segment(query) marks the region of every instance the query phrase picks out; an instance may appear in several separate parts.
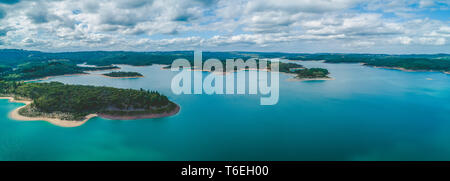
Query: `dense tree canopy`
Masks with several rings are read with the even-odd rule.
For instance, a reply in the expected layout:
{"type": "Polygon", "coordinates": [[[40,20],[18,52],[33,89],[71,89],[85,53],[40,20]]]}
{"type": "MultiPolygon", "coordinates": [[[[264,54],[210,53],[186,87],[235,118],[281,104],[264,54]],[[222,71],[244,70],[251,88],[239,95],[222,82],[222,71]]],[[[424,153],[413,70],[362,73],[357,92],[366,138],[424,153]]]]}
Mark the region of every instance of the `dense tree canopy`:
{"type": "Polygon", "coordinates": [[[62,75],[71,74],[84,73],[85,71],[102,70],[114,69],[119,67],[114,66],[98,67],[81,67],[67,60],[49,60],[51,61],[35,62],[29,62],[17,65],[15,69],[7,69],[0,74],[0,80],[4,80],[13,81],[35,79],[40,78],[48,76],[62,75]]]}
{"type": "Polygon", "coordinates": [[[50,113],[53,112],[61,112],[74,114],[79,118],[91,113],[126,114],[137,112],[146,112],[148,113],[169,111],[175,108],[175,104],[169,101],[167,97],[157,92],[153,91],[126,89],[122,89],[107,87],[102,87],[75,85],[66,85],[58,82],[44,83],[28,83],[0,81],[1,94],[13,95],[22,98],[28,98],[33,100],[32,106],[42,112],[50,113]]]}
{"type": "MultiPolygon", "coordinates": [[[[175,60],[179,58],[183,58],[193,62],[194,58],[194,51],[152,52],[136,52],[114,51],[97,51],[75,52],[50,53],[35,51],[31,51],[11,49],[2,49],[0,52],[0,80],[23,80],[40,78],[47,76],[80,73],[89,70],[93,70],[112,69],[114,64],[142,65],[163,64],[170,64],[175,60]],[[76,65],[82,63],[86,63],[90,65],[105,66],[107,67],[81,67],[76,65]]],[[[262,59],[263,58],[281,58],[293,60],[323,60],[329,63],[364,63],[370,66],[395,67],[413,70],[421,70],[450,71],[450,55],[446,54],[439,54],[429,55],[425,54],[411,55],[364,54],[340,54],[324,53],[314,54],[292,53],[262,52],[203,52],[203,61],[211,58],[218,59],[223,62],[227,59],[240,59],[247,60],[250,58],[262,59]]],[[[282,63],[280,66],[280,72],[288,72],[297,69],[301,69],[300,65],[288,63],[282,63]]]]}
{"type": "Polygon", "coordinates": [[[309,69],[304,69],[295,71],[296,75],[297,73],[297,78],[328,78],[328,75],[329,73],[327,69],[319,68],[311,68],[309,69]]]}
{"type": "Polygon", "coordinates": [[[137,72],[126,72],[118,71],[116,72],[112,72],[104,74],[103,75],[110,77],[142,77],[143,75],[137,72]]]}
{"type": "Polygon", "coordinates": [[[305,68],[302,65],[293,63],[284,63],[280,62],[279,65],[279,72],[283,72],[287,73],[294,72],[294,71],[299,69],[301,68],[305,68]]]}

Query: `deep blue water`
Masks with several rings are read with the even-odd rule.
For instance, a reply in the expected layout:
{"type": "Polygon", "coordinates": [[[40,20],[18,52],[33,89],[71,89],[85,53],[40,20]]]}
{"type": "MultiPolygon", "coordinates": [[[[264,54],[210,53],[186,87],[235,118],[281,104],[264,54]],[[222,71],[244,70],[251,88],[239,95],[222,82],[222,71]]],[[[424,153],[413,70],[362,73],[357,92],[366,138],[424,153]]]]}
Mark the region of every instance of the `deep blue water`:
{"type": "Polygon", "coordinates": [[[140,72],[146,77],[135,79],[114,79],[98,76],[101,72],[95,72],[90,75],[64,76],[50,79],[45,81],[58,81],[71,84],[100,85],[124,88],[142,88],[160,91],[182,107],[181,112],[173,117],[143,120],[117,121],[95,118],[77,128],[61,128],[45,122],[20,122],[9,119],[7,113],[23,104],[0,100],[0,160],[450,160],[450,75],[428,72],[406,72],[366,67],[358,64],[326,64],[318,62],[300,62],[307,67],[326,67],[336,80],[299,82],[286,81],[291,76],[283,74],[280,77],[280,101],[274,106],[259,106],[259,95],[174,95],[170,88],[171,79],[177,73],[166,70],[161,70],[159,66],[143,67],[121,66],[123,70],[140,72]]]}

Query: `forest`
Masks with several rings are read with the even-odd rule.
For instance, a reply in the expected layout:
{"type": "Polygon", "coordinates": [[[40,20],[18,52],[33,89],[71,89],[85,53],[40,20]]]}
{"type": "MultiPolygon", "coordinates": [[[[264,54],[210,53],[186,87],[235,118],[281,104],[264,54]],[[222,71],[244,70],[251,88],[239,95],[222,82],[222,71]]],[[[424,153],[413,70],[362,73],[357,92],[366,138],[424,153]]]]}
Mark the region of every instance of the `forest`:
{"type": "Polygon", "coordinates": [[[82,67],[78,66],[74,63],[67,60],[48,60],[50,61],[34,62],[29,62],[20,64],[13,68],[0,68],[0,80],[11,81],[16,81],[25,80],[36,79],[49,76],[63,75],[70,74],[78,74],[85,73],[85,71],[106,70],[115,69],[119,68],[116,66],[94,67],[82,67]]]}
{"type": "Polygon", "coordinates": [[[160,113],[169,112],[176,108],[176,104],[168,100],[167,97],[155,91],[126,89],[122,89],[109,87],[102,87],[78,85],[67,85],[58,82],[44,83],[29,83],[6,81],[0,81],[0,94],[4,96],[13,96],[19,99],[31,99],[33,102],[30,107],[44,113],[65,113],[73,115],[66,119],[75,120],[82,120],[86,115],[94,113],[100,113],[114,115],[131,115],[135,113],[160,113]]]}
{"type": "Polygon", "coordinates": [[[375,54],[305,54],[303,55],[292,55],[285,58],[292,60],[323,60],[327,63],[364,63],[365,65],[372,66],[399,68],[402,68],[412,70],[417,70],[440,71],[444,72],[446,71],[450,71],[450,55],[446,54],[429,54],[419,55],[421,54],[413,55],[397,55],[375,54]]]}
{"type": "Polygon", "coordinates": [[[109,77],[143,77],[143,75],[137,72],[131,72],[115,71],[117,72],[112,72],[104,74],[101,74],[109,77]]]}
{"type": "MultiPolygon", "coordinates": [[[[65,52],[57,53],[52,53],[14,49],[0,49],[0,80],[11,80],[15,81],[41,78],[47,76],[71,74],[81,73],[92,70],[98,70],[117,69],[113,64],[144,65],[162,64],[169,65],[176,59],[183,58],[193,62],[194,52],[190,51],[147,52],[106,51],[65,52]],[[96,65],[102,67],[81,67],[76,65],[84,63],[91,65],[96,65]]],[[[212,58],[218,59],[224,62],[227,59],[241,59],[246,60],[250,58],[262,59],[263,58],[280,58],[292,60],[306,60],[311,61],[318,60],[322,60],[328,63],[363,63],[369,66],[388,67],[403,68],[411,70],[424,70],[450,72],[450,55],[446,54],[422,54],[400,55],[376,54],[350,54],[328,53],[307,54],[303,53],[256,52],[203,52],[203,61],[212,58]]],[[[280,71],[286,72],[292,68],[302,68],[289,63],[280,65],[280,71]]]]}
{"type": "Polygon", "coordinates": [[[308,68],[310,69],[305,68],[307,69],[298,70],[294,72],[296,74],[296,78],[304,79],[313,78],[328,78],[329,73],[327,69],[319,68],[308,68]]]}

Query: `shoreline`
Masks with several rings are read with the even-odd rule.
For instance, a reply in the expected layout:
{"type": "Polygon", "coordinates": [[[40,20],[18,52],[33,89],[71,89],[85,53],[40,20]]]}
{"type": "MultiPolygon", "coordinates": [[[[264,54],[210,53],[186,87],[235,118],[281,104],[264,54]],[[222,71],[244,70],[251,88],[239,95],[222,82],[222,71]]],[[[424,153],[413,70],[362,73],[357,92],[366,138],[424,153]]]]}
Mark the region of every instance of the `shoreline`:
{"type": "Polygon", "coordinates": [[[387,69],[394,70],[398,70],[406,72],[439,72],[441,71],[427,70],[415,70],[407,69],[400,67],[393,67],[379,66],[375,66],[365,65],[367,66],[375,68],[387,69]]]}
{"type": "Polygon", "coordinates": [[[22,103],[26,105],[17,108],[10,112],[8,115],[9,118],[18,121],[45,121],[50,123],[56,126],[69,128],[73,127],[77,127],[81,126],[91,119],[97,117],[114,120],[129,120],[144,119],[159,118],[172,116],[177,114],[181,110],[180,105],[176,104],[177,108],[175,110],[168,113],[152,114],[143,115],[129,116],[115,116],[103,114],[91,114],[87,115],[84,119],[80,121],[70,120],[62,120],[57,118],[39,117],[29,117],[23,116],[19,114],[19,110],[31,104],[34,101],[28,100],[16,100],[12,97],[0,97],[0,99],[7,99],[11,102],[18,103],[22,103]]]}
{"type": "Polygon", "coordinates": [[[287,79],[287,81],[293,82],[300,81],[321,81],[332,80],[336,80],[336,79],[332,77],[320,78],[296,78],[297,74],[293,73],[281,72],[282,73],[287,74],[285,75],[294,76],[292,77],[287,79]]]}
{"type": "MultiPolygon", "coordinates": [[[[199,72],[205,72],[214,73],[218,74],[223,75],[230,73],[236,73],[242,71],[260,71],[271,72],[271,70],[266,68],[267,69],[250,68],[242,68],[237,70],[227,71],[226,70],[221,72],[219,71],[208,70],[195,68],[193,67],[186,67],[187,72],[188,71],[199,72]]],[[[159,68],[162,70],[171,70],[171,67],[167,68],[163,66],[163,67],[159,68]]],[[[180,68],[181,71],[184,68],[180,68]]]]}
{"type": "Polygon", "coordinates": [[[23,81],[25,82],[29,82],[38,81],[47,80],[51,78],[59,77],[64,76],[69,76],[84,75],[89,75],[89,73],[79,73],[75,74],[69,74],[61,75],[47,76],[42,78],[27,80],[23,81]]]}
{"type": "Polygon", "coordinates": [[[300,81],[323,81],[330,80],[334,80],[336,79],[331,77],[325,78],[299,78],[293,77],[295,78],[290,78],[286,80],[289,81],[293,81],[291,82],[300,81]]]}
{"type": "MultiPolygon", "coordinates": [[[[121,70],[120,66],[119,68],[106,69],[102,70],[85,70],[84,72],[93,72],[108,71],[117,70],[121,70]]],[[[90,73],[86,73],[88,74],[90,73]]]]}
{"type": "Polygon", "coordinates": [[[172,111],[167,113],[149,114],[137,115],[119,116],[110,115],[102,114],[98,114],[98,116],[104,118],[104,119],[117,120],[131,120],[146,119],[150,119],[167,117],[172,116],[178,114],[181,109],[181,107],[177,104],[176,103],[176,108],[172,111]]]}
{"type": "Polygon", "coordinates": [[[25,105],[15,109],[8,114],[8,117],[14,120],[19,121],[45,121],[57,126],[64,127],[77,127],[82,125],[92,118],[97,117],[97,115],[95,114],[90,114],[86,116],[84,120],[79,121],[67,120],[62,120],[57,118],[37,117],[28,117],[20,115],[19,112],[20,109],[24,108],[32,103],[32,101],[22,100],[16,100],[12,97],[0,97],[0,99],[7,99],[11,102],[20,103],[26,104],[25,105]]]}
{"type": "Polygon", "coordinates": [[[138,78],[142,78],[145,76],[141,76],[129,77],[115,77],[107,76],[102,74],[98,74],[98,75],[109,78],[118,79],[125,79],[138,78]]]}
{"type": "MultiPolygon", "coordinates": [[[[396,67],[378,66],[368,65],[367,63],[363,62],[357,62],[357,64],[361,64],[360,65],[369,67],[373,68],[377,68],[393,70],[398,70],[406,72],[430,72],[443,73],[449,75],[450,75],[450,71],[434,70],[418,70],[408,69],[400,67],[396,67]]],[[[327,62],[324,60],[289,60],[292,61],[315,61],[323,63],[332,64],[341,64],[339,63],[347,64],[345,63],[350,64],[354,63],[352,62],[339,62],[335,63],[331,62],[327,62]]]]}
{"type": "Polygon", "coordinates": [[[398,70],[406,72],[434,72],[439,73],[450,74],[450,72],[435,70],[418,70],[408,69],[400,67],[393,67],[381,66],[377,66],[367,65],[366,63],[362,63],[361,65],[368,66],[368,67],[384,69],[394,70],[398,70]]]}
{"type": "MultiPolygon", "coordinates": [[[[158,64],[144,65],[137,65],[123,64],[111,64],[114,66],[125,66],[140,67],[147,67],[155,65],[159,65],[158,64]]],[[[120,70],[120,67],[119,68],[120,70]]]]}

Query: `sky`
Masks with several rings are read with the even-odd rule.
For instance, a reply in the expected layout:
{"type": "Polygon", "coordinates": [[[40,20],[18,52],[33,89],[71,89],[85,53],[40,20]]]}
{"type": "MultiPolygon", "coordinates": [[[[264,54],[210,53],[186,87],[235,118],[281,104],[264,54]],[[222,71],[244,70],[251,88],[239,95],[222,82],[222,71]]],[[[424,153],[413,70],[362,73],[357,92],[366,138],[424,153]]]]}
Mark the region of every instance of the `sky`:
{"type": "Polygon", "coordinates": [[[0,0],[0,48],[8,48],[45,51],[50,52],[107,50],[140,51],[162,51],[185,50],[221,51],[295,52],[300,53],[377,53],[400,54],[429,53],[450,53],[450,0],[246,0],[84,0],[0,0]]]}

